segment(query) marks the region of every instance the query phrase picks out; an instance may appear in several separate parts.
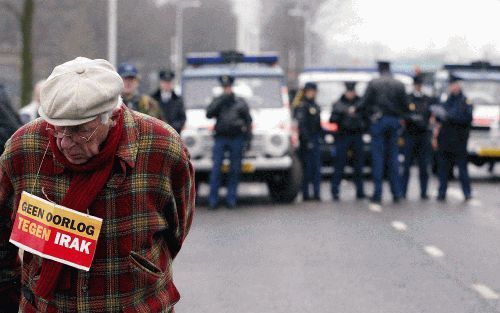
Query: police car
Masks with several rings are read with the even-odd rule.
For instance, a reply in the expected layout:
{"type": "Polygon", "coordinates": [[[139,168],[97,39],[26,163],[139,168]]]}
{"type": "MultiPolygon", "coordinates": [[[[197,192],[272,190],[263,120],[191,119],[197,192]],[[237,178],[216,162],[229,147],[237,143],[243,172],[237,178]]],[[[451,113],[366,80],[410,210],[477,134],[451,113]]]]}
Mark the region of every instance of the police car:
{"type": "MultiPolygon", "coordinates": [[[[351,81],[356,83],[356,92],[359,96],[363,96],[368,84],[371,80],[379,75],[376,68],[363,68],[359,67],[341,68],[325,67],[327,68],[307,68],[298,76],[299,87],[301,88],[308,82],[315,82],[318,86],[318,94],[316,100],[321,109],[321,124],[324,131],[324,135],[321,142],[321,154],[323,166],[322,171],[323,174],[331,174],[333,171],[334,149],[334,136],[337,130],[337,124],[329,122],[333,103],[341,97],[345,90],[345,82],[351,81]]],[[[407,92],[411,92],[413,80],[411,75],[403,73],[393,73],[394,77],[404,83],[407,92]]],[[[365,159],[367,164],[370,164],[370,149],[369,145],[371,138],[369,134],[363,134],[363,140],[365,143],[365,159]]]]}
{"type": "MultiPolygon", "coordinates": [[[[252,129],[253,137],[250,147],[245,153],[242,164],[242,180],[261,181],[267,183],[270,194],[274,201],[288,202],[293,201],[298,193],[302,175],[302,169],[295,153],[298,142],[297,130],[292,123],[284,72],[278,65],[277,54],[245,55],[235,52],[222,52],[220,53],[192,53],[187,56],[187,68],[183,71],[181,80],[183,97],[186,110],[187,121],[182,133],[182,137],[190,152],[197,180],[207,182],[212,168],[212,156],[214,119],[206,119],[206,109],[212,99],[223,92],[217,78],[222,75],[230,75],[236,78],[232,89],[236,95],[244,98],[249,105],[253,121],[252,129]]],[[[229,168],[227,159],[221,171],[227,172],[229,168]]]]}
{"type": "Polygon", "coordinates": [[[462,79],[461,83],[464,94],[474,104],[472,126],[468,146],[469,161],[478,166],[489,164],[491,172],[495,163],[500,160],[500,135],[499,131],[500,117],[500,65],[492,65],[487,62],[482,61],[469,64],[452,64],[444,65],[443,69],[437,72],[435,78],[435,85],[436,93],[440,98],[441,101],[445,101],[447,96],[447,87],[450,74],[462,79]]]}

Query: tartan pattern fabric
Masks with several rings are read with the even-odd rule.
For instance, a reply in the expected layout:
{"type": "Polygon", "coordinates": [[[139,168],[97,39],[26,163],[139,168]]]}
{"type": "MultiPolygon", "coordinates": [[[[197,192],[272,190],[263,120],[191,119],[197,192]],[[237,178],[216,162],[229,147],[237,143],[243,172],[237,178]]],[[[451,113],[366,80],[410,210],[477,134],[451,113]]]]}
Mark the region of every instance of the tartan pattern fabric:
{"type": "Polygon", "coordinates": [[[116,154],[119,160],[115,165],[109,180],[90,208],[89,213],[104,219],[93,263],[89,272],[71,268],[71,287],[67,291],[57,287],[52,301],[33,296],[32,290],[36,285],[42,258],[25,252],[21,274],[16,259],[17,248],[8,242],[20,195],[23,190],[59,203],[69,186],[70,178],[63,165],[56,160],[49,149],[41,167],[40,174],[35,184],[36,173],[48,143],[44,120],[38,119],[24,126],[10,139],[0,161],[0,291],[21,276],[22,293],[20,305],[21,312],[171,312],[180,296],[172,281],[172,262],[178,252],[189,230],[195,209],[195,194],[194,173],[187,150],[174,130],[159,120],[125,108],[123,134],[116,154]]]}

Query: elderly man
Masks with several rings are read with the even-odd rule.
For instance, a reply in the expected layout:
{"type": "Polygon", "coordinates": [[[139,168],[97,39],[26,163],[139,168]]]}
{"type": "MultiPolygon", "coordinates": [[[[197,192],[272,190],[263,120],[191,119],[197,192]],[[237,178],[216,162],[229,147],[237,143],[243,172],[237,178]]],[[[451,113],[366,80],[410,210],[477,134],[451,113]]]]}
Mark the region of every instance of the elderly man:
{"type": "Polygon", "coordinates": [[[0,295],[0,306],[4,312],[171,312],[180,295],[172,281],[172,262],[179,251],[190,227],[194,210],[194,176],[188,153],[176,132],[163,122],[131,110],[122,104],[120,96],[123,86],[122,80],[108,61],[80,57],[56,67],[41,90],[40,119],[23,127],[11,137],[0,160],[0,295]],[[17,255],[17,248],[9,242],[17,207],[23,191],[79,212],[103,219],[94,257],[88,272],[25,251],[21,267],[17,255]]]}

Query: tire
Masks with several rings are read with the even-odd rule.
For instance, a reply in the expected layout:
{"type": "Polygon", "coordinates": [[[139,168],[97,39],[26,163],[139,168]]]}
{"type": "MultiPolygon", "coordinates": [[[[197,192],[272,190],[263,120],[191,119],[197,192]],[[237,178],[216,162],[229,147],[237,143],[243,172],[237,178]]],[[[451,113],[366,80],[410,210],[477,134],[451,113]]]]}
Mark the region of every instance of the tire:
{"type": "Polygon", "coordinates": [[[274,174],[267,182],[268,187],[271,198],[275,201],[281,203],[289,203],[294,201],[298,194],[301,185],[302,179],[302,168],[301,164],[299,160],[296,156],[293,156],[292,165],[289,170],[279,173],[274,174]]]}

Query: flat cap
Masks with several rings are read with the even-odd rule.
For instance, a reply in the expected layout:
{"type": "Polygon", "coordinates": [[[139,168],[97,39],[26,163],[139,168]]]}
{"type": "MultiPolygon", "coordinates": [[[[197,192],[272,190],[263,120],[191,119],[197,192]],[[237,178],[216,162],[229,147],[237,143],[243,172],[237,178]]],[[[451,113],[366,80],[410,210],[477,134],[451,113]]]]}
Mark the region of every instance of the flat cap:
{"type": "Polygon", "coordinates": [[[118,73],[121,77],[125,78],[128,77],[137,78],[139,74],[137,69],[133,64],[129,63],[121,63],[118,68],[118,73]]]}
{"type": "Polygon", "coordinates": [[[224,86],[232,86],[234,82],[235,79],[234,76],[228,75],[223,75],[218,78],[221,85],[224,86]]]}
{"type": "Polygon", "coordinates": [[[174,72],[170,70],[162,69],[159,73],[159,79],[165,81],[171,81],[175,78],[175,74],[174,72]]]}
{"type": "Polygon", "coordinates": [[[313,90],[317,90],[317,84],[313,82],[306,82],[306,84],[304,86],[304,90],[312,89],[313,90]]]}
{"type": "Polygon", "coordinates": [[[123,81],[114,68],[108,61],[101,59],[94,60],[83,57],[76,57],[78,58],[56,66],[41,88],[39,113],[41,117],[51,124],[57,126],[71,126],[83,124],[95,119],[98,115],[109,111],[117,107],[120,95],[123,88],[123,81]]]}

